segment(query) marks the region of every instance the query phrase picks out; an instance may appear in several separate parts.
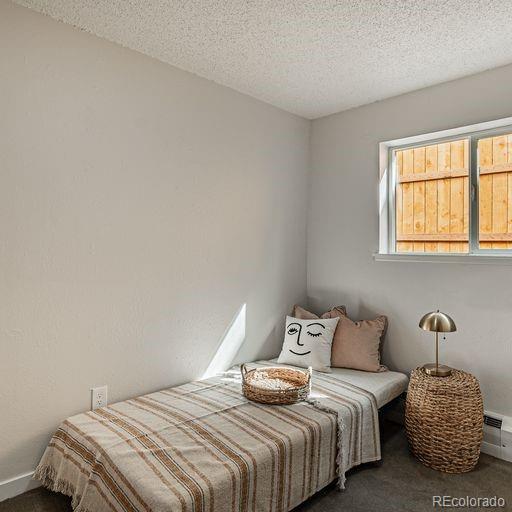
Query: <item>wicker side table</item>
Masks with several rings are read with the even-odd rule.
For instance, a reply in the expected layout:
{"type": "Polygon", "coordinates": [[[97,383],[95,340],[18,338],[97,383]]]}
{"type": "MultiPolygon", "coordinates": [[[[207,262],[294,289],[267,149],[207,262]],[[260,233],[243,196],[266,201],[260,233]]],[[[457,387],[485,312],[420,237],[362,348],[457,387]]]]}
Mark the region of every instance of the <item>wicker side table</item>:
{"type": "Polygon", "coordinates": [[[435,377],[427,375],[421,367],[412,371],[406,401],[406,429],[411,451],[423,464],[434,469],[450,473],[461,473],[471,471],[478,461],[483,433],[483,403],[478,381],[473,375],[459,370],[453,370],[451,375],[446,377],[435,377]]]}

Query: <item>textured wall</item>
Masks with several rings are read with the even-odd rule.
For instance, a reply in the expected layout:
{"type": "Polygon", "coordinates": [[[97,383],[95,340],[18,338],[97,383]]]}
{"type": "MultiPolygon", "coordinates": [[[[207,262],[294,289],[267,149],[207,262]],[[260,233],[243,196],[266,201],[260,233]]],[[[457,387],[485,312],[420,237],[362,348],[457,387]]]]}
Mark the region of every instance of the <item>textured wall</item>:
{"type": "Polygon", "coordinates": [[[459,332],[447,335],[447,343],[442,343],[441,354],[443,362],[472,372],[480,379],[487,409],[512,415],[512,373],[510,369],[512,354],[510,319],[512,308],[512,266],[440,263],[374,262],[371,254],[378,251],[378,142],[506,117],[512,115],[512,65],[463,79],[394,98],[314,121],[312,127],[312,168],[308,241],[308,293],[311,304],[319,309],[335,304],[347,304],[349,314],[354,317],[369,317],[380,311],[390,317],[390,325],[384,349],[385,362],[395,369],[406,370],[432,360],[434,353],[433,335],[418,329],[418,321],[422,314],[438,307],[453,316],[459,332]]]}
{"type": "Polygon", "coordinates": [[[305,246],[309,122],[240,94],[2,0],[0,4],[0,406],[0,480],[34,469],[50,435],[62,418],[90,408],[90,386],[108,384],[111,402],[199,377],[213,357],[221,338],[242,306],[246,303],[245,342],[237,358],[246,359],[277,354],[282,337],[281,324],[292,303],[305,300],[306,267],[305,246]]]}

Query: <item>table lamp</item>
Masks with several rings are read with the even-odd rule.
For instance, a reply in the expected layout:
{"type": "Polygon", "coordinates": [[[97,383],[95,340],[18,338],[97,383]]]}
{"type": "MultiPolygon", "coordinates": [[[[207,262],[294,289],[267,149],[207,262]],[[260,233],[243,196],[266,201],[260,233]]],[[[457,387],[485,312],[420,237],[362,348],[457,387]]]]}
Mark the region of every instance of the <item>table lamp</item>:
{"type": "Polygon", "coordinates": [[[456,331],[456,325],[452,318],[446,314],[437,310],[437,311],[428,313],[422,317],[419,323],[419,327],[424,330],[435,332],[435,355],[436,353],[435,363],[430,363],[423,366],[425,372],[429,375],[439,377],[445,377],[451,375],[451,368],[444,365],[439,365],[439,347],[438,332],[452,332],[456,331]]]}

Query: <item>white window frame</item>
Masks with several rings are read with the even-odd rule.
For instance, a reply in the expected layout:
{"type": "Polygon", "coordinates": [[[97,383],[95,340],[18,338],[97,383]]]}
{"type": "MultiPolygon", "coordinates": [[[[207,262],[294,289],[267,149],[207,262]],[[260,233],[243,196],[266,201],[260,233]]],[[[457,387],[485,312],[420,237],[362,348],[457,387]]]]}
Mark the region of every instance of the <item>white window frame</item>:
{"type": "Polygon", "coordinates": [[[502,119],[470,125],[463,127],[382,142],[379,146],[379,251],[374,256],[376,260],[387,261],[412,261],[486,263],[492,262],[507,263],[512,263],[512,249],[480,249],[478,241],[478,181],[479,177],[478,160],[478,140],[484,138],[512,132],[512,116],[502,119]],[[469,188],[471,192],[469,206],[469,253],[412,253],[396,251],[395,201],[396,179],[396,166],[394,160],[394,151],[401,149],[406,149],[445,142],[450,140],[468,138],[470,152],[469,159],[470,170],[469,175],[469,188]]]}

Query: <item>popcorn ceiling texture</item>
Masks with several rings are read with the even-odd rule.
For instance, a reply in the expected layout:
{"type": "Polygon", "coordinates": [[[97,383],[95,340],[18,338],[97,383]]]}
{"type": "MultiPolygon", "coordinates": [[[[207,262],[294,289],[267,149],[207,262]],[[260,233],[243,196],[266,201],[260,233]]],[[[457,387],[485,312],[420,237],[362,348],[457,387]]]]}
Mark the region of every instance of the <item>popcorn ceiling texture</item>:
{"type": "Polygon", "coordinates": [[[301,0],[195,0],[183,1],[149,0],[14,0],[20,4],[92,33],[305,117],[315,118],[512,62],[512,32],[510,28],[512,1],[480,0],[301,0]]]}

